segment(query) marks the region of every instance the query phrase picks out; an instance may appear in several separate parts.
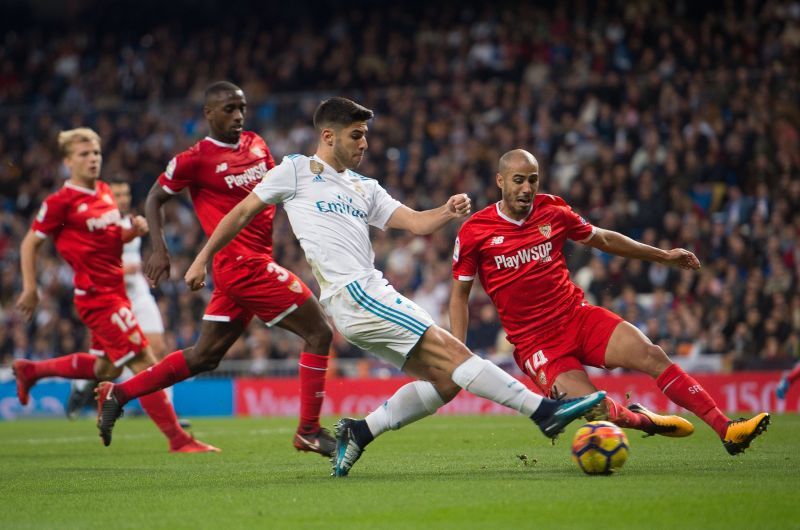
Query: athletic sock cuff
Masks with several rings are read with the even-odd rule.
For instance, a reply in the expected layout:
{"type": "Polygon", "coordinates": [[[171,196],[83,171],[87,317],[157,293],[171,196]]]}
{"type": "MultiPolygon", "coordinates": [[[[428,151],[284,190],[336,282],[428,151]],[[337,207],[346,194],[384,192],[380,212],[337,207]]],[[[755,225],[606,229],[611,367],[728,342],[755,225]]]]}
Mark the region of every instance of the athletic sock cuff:
{"type": "Polygon", "coordinates": [[[325,370],[327,369],[329,357],[326,355],[320,355],[307,352],[301,352],[299,360],[299,365],[302,367],[320,370],[325,370]]]}

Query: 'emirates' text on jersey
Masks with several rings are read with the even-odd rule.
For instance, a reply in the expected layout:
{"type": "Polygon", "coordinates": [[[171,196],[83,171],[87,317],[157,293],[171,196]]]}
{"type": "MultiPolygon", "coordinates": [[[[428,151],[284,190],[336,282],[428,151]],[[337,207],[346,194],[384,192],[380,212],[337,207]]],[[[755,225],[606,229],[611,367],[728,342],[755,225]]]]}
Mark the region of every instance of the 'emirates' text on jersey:
{"type": "Polygon", "coordinates": [[[98,179],[94,190],[74,185],[67,181],[62,188],[45,199],[32,225],[32,229],[38,237],[52,237],[57,251],[74,271],[74,285],[77,291],[92,292],[117,292],[125,294],[122,263],[122,229],[120,225],[121,215],[109,186],[98,179]]]}
{"type": "Polygon", "coordinates": [[[494,204],[476,213],[463,224],[456,240],[453,261],[453,279],[465,281],[473,280],[477,272],[482,285],[497,308],[500,320],[513,344],[551,329],[569,316],[574,309],[583,302],[583,291],[571,281],[562,250],[566,239],[586,242],[595,234],[595,228],[572,210],[560,197],[544,194],[536,194],[530,215],[522,222],[512,219],[500,212],[500,203],[494,204]]]}
{"type": "Polygon", "coordinates": [[[380,273],[374,269],[374,253],[369,236],[369,225],[384,229],[390,217],[400,205],[376,181],[349,170],[340,173],[318,158],[301,155],[288,155],[252,190],[267,204],[283,203],[293,230],[305,253],[308,262],[321,288],[320,300],[326,299],[353,281],[380,273]]]}
{"type": "MultiPolygon", "coordinates": [[[[159,183],[167,193],[176,194],[188,187],[198,218],[205,234],[209,237],[221,219],[247,195],[275,164],[267,145],[258,134],[244,130],[237,144],[226,144],[207,137],[172,159],[164,172],[159,177],[159,183]]],[[[220,252],[215,259],[235,259],[239,257],[272,253],[272,230],[275,208],[269,207],[263,211],[220,252]]]]}

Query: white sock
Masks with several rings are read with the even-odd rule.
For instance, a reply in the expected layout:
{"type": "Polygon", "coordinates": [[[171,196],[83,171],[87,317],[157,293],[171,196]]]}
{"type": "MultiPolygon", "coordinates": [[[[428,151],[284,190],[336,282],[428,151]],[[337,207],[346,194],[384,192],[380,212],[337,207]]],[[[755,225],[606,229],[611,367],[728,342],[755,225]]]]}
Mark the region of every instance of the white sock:
{"type": "Polygon", "coordinates": [[[372,434],[376,437],[389,430],[396,430],[434,413],[445,403],[432,384],[424,381],[416,381],[405,385],[399,389],[382,405],[368,415],[365,419],[372,434]]]}
{"type": "Polygon", "coordinates": [[[543,398],[530,391],[520,382],[494,364],[477,356],[473,355],[453,371],[452,380],[461,387],[471,393],[520,412],[530,417],[538,407],[543,398]]]}

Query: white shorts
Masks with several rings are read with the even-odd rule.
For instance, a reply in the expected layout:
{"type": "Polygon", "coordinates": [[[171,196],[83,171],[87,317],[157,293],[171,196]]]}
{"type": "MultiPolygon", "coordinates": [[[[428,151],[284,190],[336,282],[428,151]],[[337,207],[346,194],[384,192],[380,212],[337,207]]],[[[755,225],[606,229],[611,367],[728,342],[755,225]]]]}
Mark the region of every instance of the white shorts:
{"type": "Polygon", "coordinates": [[[159,308],[152,294],[148,293],[138,293],[134,298],[129,296],[131,303],[131,308],[136,318],[143,333],[148,334],[164,334],[164,327],[159,308]]]}
{"type": "Polygon", "coordinates": [[[329,298],[323,301],[323,305],[332,318],[336,327],[349,342],[383,359],[399,368],[403,366],[410,351],[416,346],[427,329],[434,323],[430,315],[412,301],[400,294],[382,277],[354,281],[329,298]]]}

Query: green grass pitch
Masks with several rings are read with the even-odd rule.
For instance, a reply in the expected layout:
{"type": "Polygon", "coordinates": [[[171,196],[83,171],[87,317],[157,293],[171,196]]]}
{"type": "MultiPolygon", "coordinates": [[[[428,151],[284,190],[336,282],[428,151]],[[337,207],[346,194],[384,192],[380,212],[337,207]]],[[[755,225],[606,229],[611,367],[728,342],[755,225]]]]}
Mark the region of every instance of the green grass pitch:
{"type": "Polygon", "coordinates": [[[370,446],[347,479],[331,479],[328,461],[316,455],[299,453],[292,448],[293,419],[195,419],[194,435],[223,449],[221,454],[175,455],[167,454],[165,441],[146,418],[120,419],[111,448],[102,447],[92,420],[35,420],[0,423],[0,527],[4,529],[155,529],[324,528],[329,529],[442,528],[616,528],[800,528],[800,415],[775,416],[769,429],[742,457],[729,457],[709,428],[697,423],[697,432],[688,439],[642,438],[634,431],[628,431],[632,454],[622,471],[613,476],[585,477],[570,460],[569,443],[577,423],[553,447],[528,421],[520,417],[434,417],[382,437],[370,446]]]}

